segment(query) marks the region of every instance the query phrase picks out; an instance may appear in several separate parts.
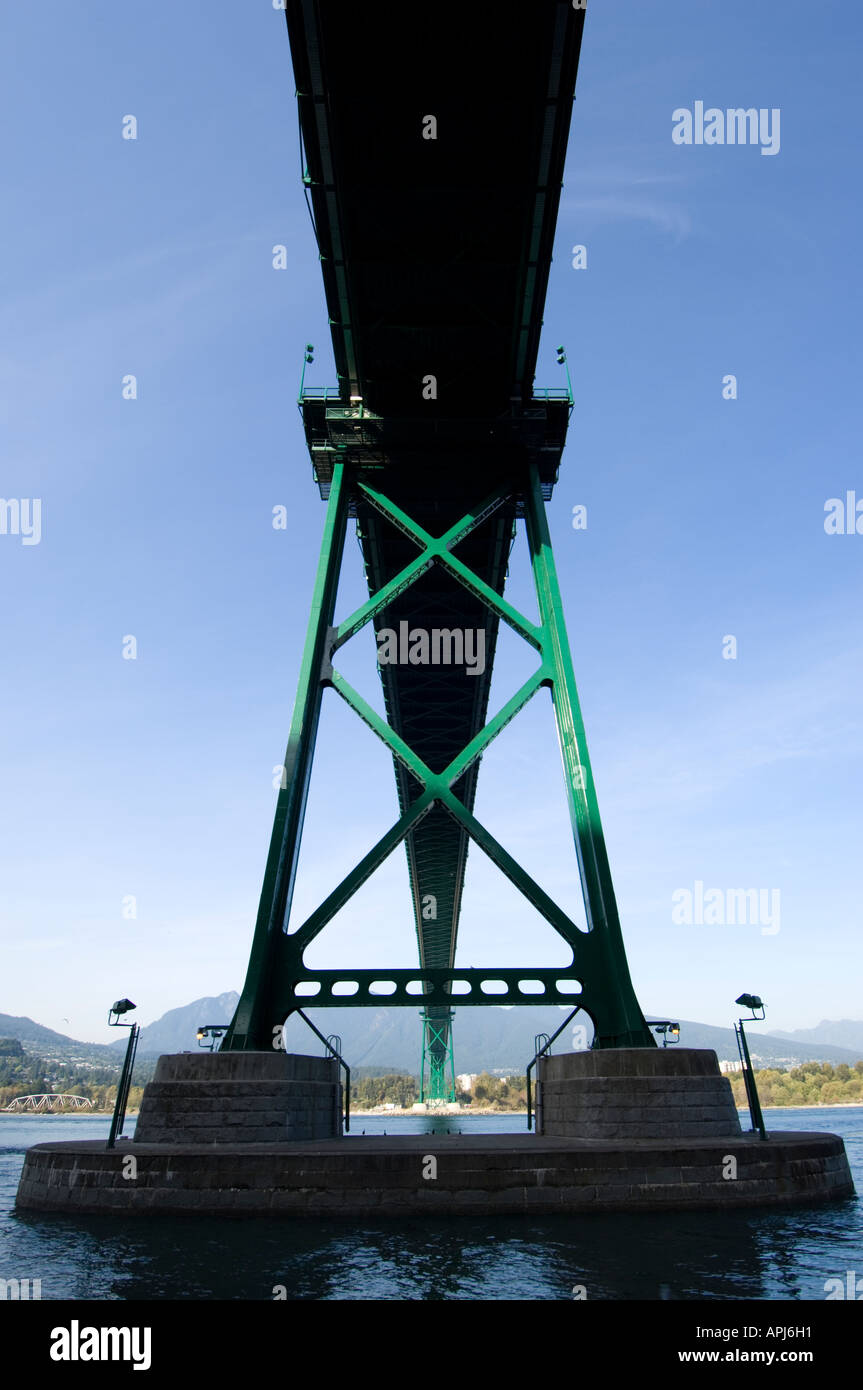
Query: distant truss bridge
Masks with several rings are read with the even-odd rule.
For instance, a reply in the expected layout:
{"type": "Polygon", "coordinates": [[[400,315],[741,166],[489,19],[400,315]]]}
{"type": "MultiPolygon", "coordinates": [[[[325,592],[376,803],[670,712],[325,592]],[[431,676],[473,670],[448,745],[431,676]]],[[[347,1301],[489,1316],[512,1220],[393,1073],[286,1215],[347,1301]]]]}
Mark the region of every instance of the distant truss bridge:
{"type": "Polygon", "coordinates": [[[32,1111],[37,1112],[60,1111],[67,1109],[77,1110],[92,1109],[95,1104],[92,1100],[84,1096],[69,1094],[47,1093],[49,1094],[36,1094],[17,1097],[3,1108],[7,1111],[32,1111]]]}

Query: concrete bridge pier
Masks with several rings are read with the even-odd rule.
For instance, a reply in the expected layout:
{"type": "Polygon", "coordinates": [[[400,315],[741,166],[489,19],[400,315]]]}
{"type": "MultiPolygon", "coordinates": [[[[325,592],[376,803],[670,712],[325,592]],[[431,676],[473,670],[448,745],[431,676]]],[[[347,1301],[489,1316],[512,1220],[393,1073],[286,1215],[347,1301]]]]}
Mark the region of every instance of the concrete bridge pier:
{"type": "Polygon", "coordinates": [[[275,1050],[268,1052],[201,1052],[164,1055],[159,1059],[153,1081],[146,1085],[135,1133],[135,1144],[254,1144],[334,1138],[342,1134],[342,1091],[336,1059],[292,1054],[275,1050]]]}
{"type": "Polygon", "coordinates": [[[772,1206],[848,1199],[855,1192],[842,1139],[829,1133],[776,1131],[764,1143],[757,1134],[742,1133],[728,1081],[719,1074],[715,1053],[706,1050],[640,1048],[559,1055],[541,1065],[541,1130],[536,1133],[342,1135],[340,1081],[334,1060],[274,1052],[196,1053],[161,1057],[154,1081],[147,1085],[134,1139],[107,1151],[104,1140],[40,1144],[27,1152],[18,1192],[18,1208],[41,1211],[357,1217],[476,1216],[772,1206]]]}
{"type": "Polygon", "coordinates": [[[741,1129],[730,1083],[720,1072],[715,1051],[674,1046],[669,1048],[622,1048],[568,1053],[542,1058],[538,1064],[537,1132],[542,1135],[639,1143],[646,1140],[705,1139],[741,1136],[741,1129]]]}

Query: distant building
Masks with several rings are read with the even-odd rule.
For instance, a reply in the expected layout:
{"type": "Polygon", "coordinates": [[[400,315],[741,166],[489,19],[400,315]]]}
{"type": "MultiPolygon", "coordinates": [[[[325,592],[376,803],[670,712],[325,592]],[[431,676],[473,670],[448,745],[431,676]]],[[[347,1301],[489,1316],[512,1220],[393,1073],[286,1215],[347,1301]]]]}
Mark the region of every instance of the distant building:
{"type": "Polygon", "coordinates": [[[719,1060],[720,1071],[724,1074],[729,1073],[734,1073],[742,1071],[742,1062],[738,1059],[736,1060],[719,1060]]]}
{"type": "Polygon", "coordinates": [[[456,1076],[457,1087],[464,1092],[469,1092],[473,1089],[473,1084],[477,1078],[478,1074],[474,1073],[470,1074],[460,1074],[456,1076]]]}

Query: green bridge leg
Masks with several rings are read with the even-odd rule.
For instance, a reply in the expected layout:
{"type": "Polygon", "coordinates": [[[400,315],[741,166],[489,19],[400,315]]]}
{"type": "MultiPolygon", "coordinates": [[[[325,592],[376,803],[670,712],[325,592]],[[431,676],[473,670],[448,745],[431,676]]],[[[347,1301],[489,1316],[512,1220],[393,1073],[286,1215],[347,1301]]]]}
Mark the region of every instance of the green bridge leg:
{"type": "Polygon", "coordinates": [[[455,1102],[455,1078],[451,1018],[434,1018],[423,1012],[423,1045],[420,1075],[419,1102],[455,1102]]]}
{"type": "Polygon", "coordinates": [[[529,548],[543,635],[543,650],[547,665],[552,669],[552,696],[568,801],[582,883],[588,928],[600,950],[598,965],[601,978],[591,981],[590,997],[596,1030],[594,1047],[632,1047],[657,1045],[636,999],[629,972],[579,702],[549,530],[537,469],[533,466],[526,494],[526,522],[529,548]]]}
{"type": "Polygon", "coordinates": [[[343,463],[336,464],[330,493],[323,538],[295,704],[247,976],[235,1015],[220,1050],[267,1050],[274,1045],[275,1030],[285,1018],[274,1001],[275,972],[291,907],[326,670],[329,660],[329,644],[342,561],[347,520],[348,492],[343,463]]]}
{"type": "Polygon", "coordinates": [[[466,1005],[503,1003],[482,990],[487,979],[505,983],[507,1003],[538,1003],[537,995],[521,992],[521,978],[542,980],[546,1003],[579,1003],[594,1022],[596,1047],[656,1046],[635,997],[628,969],[581,716],[541,488],[535,466],[522,485],[502,485],[439,538],[432,537],[381,492],[336,463],[298,689],[248,971],[239,1005],[222,1045],[226,1049],[267,1049],[276,1044],[285,1017],[302,1006],[381,1005],[383,998],[372,990],[376,977],[390,980],[389,1003],[407,1005],[424,996],[424,1057],[430,1068],[429,1094],[438,1100],[455,1091],[450,1022],[455,995],[466,1005]],[[573,961],[566,967],[419,968],[415,970],[313,970],[304,964],[303,951],[434,805],[442,805],[571,947],[573,961]],[[433,564],[442,564],[540,654],[540,667],[441,772],[433,773],[396,731],[369,706],[331,664],[336,650],[417,580],[433,564]],[[323,688],[332,687],[413,775],[422,790],[391,827],[294,933],[287,932],[323,688]],[[583,933],[457,798],[452,788],[542,685],[551,689],[588,926],[583,933]],[[357,487],[376,508],[415,540],[421,553],[337,628],[333,624],[351,486],[357,487]],[[541,622],[537,628],[450,551],[514,491],[523,495],[531,563],[541,622]],[[351,982],[352,996],[335,993],[341,982],[351,982]],[[580,995],[569,977],[581,981],[580,995]]]}

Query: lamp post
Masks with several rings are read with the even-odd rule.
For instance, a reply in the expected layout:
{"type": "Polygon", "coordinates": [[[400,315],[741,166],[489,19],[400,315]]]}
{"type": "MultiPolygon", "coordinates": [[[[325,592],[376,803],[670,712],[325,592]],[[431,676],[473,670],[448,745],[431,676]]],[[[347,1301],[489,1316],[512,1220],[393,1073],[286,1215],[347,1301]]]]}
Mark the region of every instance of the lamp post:
{"type": "Polygon", "coordinates": [[[735,1026],[738,1049],[743,1067],[744,1080],[750,1112],[752,1132],[757,1129],[762,1140],[768,1140],[744,1028],[744,1021],[759,1021],[765,1018],[765,1007],[760,996],[744,993],[736,999],[735,1003],[750,1010],[751,1017],[746,1020],[740,1018],[735,1026]]]}
{"type": "Polygon", "coordinates": [[[112,1004],[108,1017],[108,1025],[119,1027],[125,1026],[130,1028],[129,1038],[118,1088],[113,1117],[106,1147],[110,1150],[114,1148],[117,1135],[123,1125],[140,1029],[136,1022],[127,1023],[119,1021],[123,1015],[135,1009],[136,1005],[126,997],[112,1004]]]}
{"type": "Polygon", "coordinates": [[[677,1045],[680,1040],[680,1025],[678,1021],[662,1020],[663,1021],[654,1020],[649,1023],[649,1027],[656,1033],[662,1036],[662,1047],[664,1048],[670,1045],[677,1045]]]}
{"type": "Polygon", "coordinates": [[[303,400],[304,382],[305,374],[307,365],[313,363],[314,359],[314,345],[307,343],[305,347],[298,400],[301,405],[303,400]]]}
{"type": "Polygon", "coordinates": [[[565,347],[561,345],[556,348],[557,364],[565,366],[568,389],[569,401],[571,407],[574,403],[572,385],[565,347]]]}
{"type": "Polygon", "coordinates": [[[198,1028],[196,1035],[199,1048],[213,1052],[217,1043],[227,1031],[229,1025],[223,1024],[221,1025],[203,1025],[198,1028]]]}

